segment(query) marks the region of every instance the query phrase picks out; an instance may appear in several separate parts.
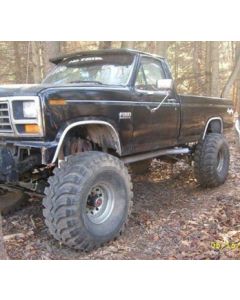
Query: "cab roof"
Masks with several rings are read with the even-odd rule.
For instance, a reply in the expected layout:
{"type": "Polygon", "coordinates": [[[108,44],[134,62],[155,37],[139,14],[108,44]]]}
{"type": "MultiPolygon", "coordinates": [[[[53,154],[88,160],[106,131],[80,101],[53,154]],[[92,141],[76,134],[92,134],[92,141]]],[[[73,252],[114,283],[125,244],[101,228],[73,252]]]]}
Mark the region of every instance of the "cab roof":
{"type": "Polygon", "coordinates": [[[126,49],[121,48],[117,49],[102,49],[96,50],[84,51],[68,54],[53,58],[50,59],[50,63],[51,62],[55,64],[58,64],[68,59],[72,59],[77,58],[80,56],[93,55],[115,54],[129,54],[136,55],[143,54],[148,56],[153,57],[164,59],[164,58],[158,55],[136,50],[130,49],[126,49]]]}

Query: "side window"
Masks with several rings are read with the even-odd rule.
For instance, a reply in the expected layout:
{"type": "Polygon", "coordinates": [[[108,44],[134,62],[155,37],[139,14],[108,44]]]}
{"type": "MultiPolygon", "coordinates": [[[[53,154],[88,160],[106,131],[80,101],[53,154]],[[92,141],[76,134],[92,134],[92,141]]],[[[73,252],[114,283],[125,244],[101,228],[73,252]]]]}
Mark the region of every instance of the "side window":
{"type": "Polygon", "coordinates": [[[139,69],[135,84],[135,88],[142,90],[154,91],[158,91],[157,85],[157,81],[165,78],[165,74],[162,67],[161,63],[153,59],[149,58],[142,58],[141,65],[139,69]]]}
{"type": "Polygon", "coordinates": [[[141,89],[141,87],[145,87],[146,85],[146,79],[144,73],[143,66],[141,65],[139,69],[138,74],[136,80],[135,86],[139,89],[141,89]]]}

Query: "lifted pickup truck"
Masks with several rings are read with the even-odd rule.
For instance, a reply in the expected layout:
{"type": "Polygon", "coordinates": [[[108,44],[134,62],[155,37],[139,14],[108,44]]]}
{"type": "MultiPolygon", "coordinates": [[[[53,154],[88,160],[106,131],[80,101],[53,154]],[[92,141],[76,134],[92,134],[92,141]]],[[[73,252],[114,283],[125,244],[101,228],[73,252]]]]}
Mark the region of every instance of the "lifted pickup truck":
{"type": "Polygon", "coordinates": [[[224,129],[233,126],[231,101],[219,98],[177,95],[167,61],[161,57],[137,51],[124,49],[82,52],[57,58],[50,60],[57,66],[40,85],[0,86],[0,181],[7,186],[20,186],[33,191],[45,194],[43,202],[45,222],[53,236],[63,243],[76,249],[91,250],[119,236],[125,227],[132,205],[133,196],[131,179],[128,166],[136,171],[147,167],[153,158],[161,159],[186,156],[194,162],[195,176],[202,187],[215,187],[224,183],[227,177],[229,165],[229,147],[223,135],[224,129]]]}

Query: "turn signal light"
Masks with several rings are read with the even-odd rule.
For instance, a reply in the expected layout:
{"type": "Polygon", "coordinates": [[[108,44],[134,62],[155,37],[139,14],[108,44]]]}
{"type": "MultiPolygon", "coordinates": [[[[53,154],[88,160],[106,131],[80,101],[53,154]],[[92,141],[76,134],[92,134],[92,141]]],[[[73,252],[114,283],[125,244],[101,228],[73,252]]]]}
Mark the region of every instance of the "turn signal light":
{"type": "Polygon", "coordinates": [[[25,127],[25,133],[33,134],[36,133],[40,133],[41,131],[41,130],[39,126],[35,124],[26,124],[25,127]]]}
{"type": "Polygon", "coordinates": [[[55,106],[59,106],[66,105],[66,100],[62,99],[50,99],[49,102],[50,105],[55,106]]]}

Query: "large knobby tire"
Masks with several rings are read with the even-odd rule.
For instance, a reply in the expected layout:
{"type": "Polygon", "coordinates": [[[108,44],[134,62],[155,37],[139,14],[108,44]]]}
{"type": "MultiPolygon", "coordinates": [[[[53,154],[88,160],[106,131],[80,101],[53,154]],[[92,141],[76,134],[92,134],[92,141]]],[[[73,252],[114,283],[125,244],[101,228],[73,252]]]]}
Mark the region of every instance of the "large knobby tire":
{"type": "Polygon", "coordinates": [[[43,201],[44,208],[43,212],[46,224],[53,236],[64,244],[73,248],[86,251],[94,249],[119,236],[123,231],[126,225],[131,209],[133,196],[131,179],[125,166],[120,160],[108,154],[99,152],[91,151],[68,157],[61,167],[54,170],[55,175],[49,178],[49,186],[45,191],[46,196],[43,201]]]}
{"type": "Polygon", "coordinates": [[[228,175],[229,167],[229,161],[230,157],[229,152],[229,147],[227,142],[223,135],[216,133],[210,133],[204,139],[199,142],[196,148],[194,156],[194,168],[195,176],[200,186],[205,187],[216,187],[222,184],[226,181],[228,175]]]}

